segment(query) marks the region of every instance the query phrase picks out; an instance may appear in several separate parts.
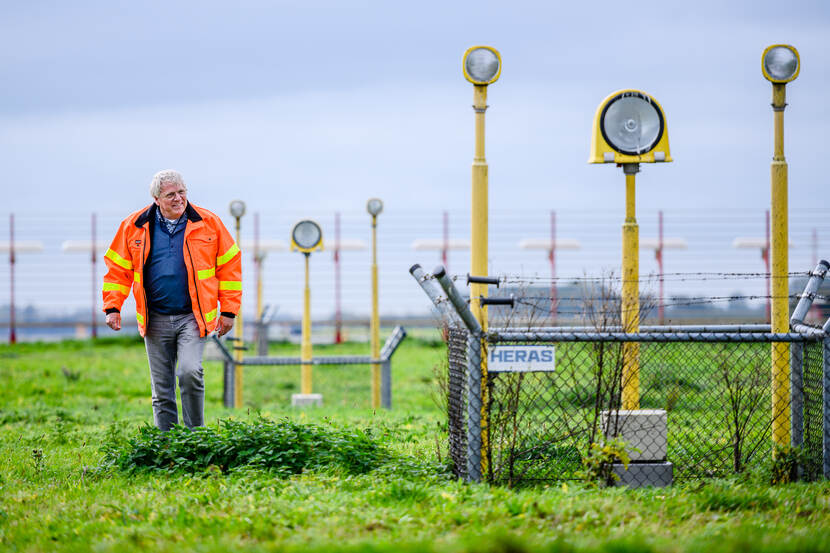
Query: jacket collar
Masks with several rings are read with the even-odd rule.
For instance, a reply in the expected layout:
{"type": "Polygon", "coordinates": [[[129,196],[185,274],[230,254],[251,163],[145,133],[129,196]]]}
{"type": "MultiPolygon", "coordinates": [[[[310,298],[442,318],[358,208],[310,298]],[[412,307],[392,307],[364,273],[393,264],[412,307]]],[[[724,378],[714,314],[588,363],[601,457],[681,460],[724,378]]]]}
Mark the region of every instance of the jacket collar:
{"type": "MultiPolygon", "coordinates": [[[[139,228],[143,227],[149,221],[155,219],[155,212],[158,207],[154,202],[137,218],[134,224],[139,228]]],[[[189,201],[186,206],[185,213],[187,216],[187,220],[194,223],[202,220],[201,216],[192,205],[189,201]]]]}

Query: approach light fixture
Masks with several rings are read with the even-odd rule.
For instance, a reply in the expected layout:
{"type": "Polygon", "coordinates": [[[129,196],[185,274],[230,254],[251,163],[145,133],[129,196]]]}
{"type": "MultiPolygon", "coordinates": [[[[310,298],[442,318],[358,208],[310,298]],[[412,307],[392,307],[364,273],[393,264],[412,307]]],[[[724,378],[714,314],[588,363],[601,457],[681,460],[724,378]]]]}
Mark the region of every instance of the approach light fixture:
{"type": "Polygon", "coordinates": [[[368,213],[374,217],[375,217],[381,213],[383,209],[383,202],[378,198],[372,198],[367,201],[366,208],[368,213]]]}
{"type": "Polygon", "coordinates": [[[470,82],[476,85],[488,85],[498,80],[501,70],[501,56],[497,50],[488,46],[474,46],[467,49],[463,58],[463,70],[465,78],[470,82]]]}
{"type": "MultiPolygon", "coordinates": [[[[474,155],[472,167],[471,238],[470,274],[477,276],[486,276],[488,268],[488,201],[489,189],[488,167],[485,155],[485,114],[488,108],[487,97],[489,85],[499,79],[502,66],[501,56],[494,47],[478,45],[469,48],[464,52],[462,66],[463,73],[466,80],[473,84],[473,106],[475,121],[475,140],[474,155]]],[[[471,301],[471,310],[483,329],[487,329],[487,311],[476,298],[471,301]]],[[[474,284],[470,292],[472,298],[487,297],[487,286],[482,284],[474,284]]]]}
{"type": "Polygon", "coordinates": [[[322,404],[322,396],[318,394],[312,394],[312,365],[311,319],[310,266],[311,251],[323,249],[321,228],[316,222],[306,219],[295,224],[291,232],[291,251],[301,251],[304,255],[304,296],[300,355],[301,361],[301,394],[292,394],[292,405],[322,404]]]}
{"type": "Polygon", "coordinates": [[[800,69],[800,58],[797,49],[789,45],[778,44],[767,47],[764,51],[762,57],[762,69],[764,77],[768,80],[774,83],[787,83],[792,81],[798,76],[800,69]]]}
{"type": "Polygon", "coordinates": [[[298,250],[304,253],[308,254],[315,250],[323,250],[322,239],[322,232],[320,226],[315,222],[311,220],[302,220],[293,227],[291,234],[291,247],[292,251],[298,250]]]}
{"type": "MultiPolygon", "coordinates": [[[[635,333],[639,331],[640,310],[639,287],[639,228],[636,218],[635,178],[640,169],[640,163],[671,162],[664,112],[661,107],[653,97],[639,90],[627,89],[612,93],[601,102],[594,116],[589,163],[614,163],[622,167],[625,178],[625,218],[622,227],[622,284],[620,308],[621,312],[620,320],[626,333],[635,333]]],[[[640,343],[626,342],[623,346],[623,355],[621,400],[623,409],[638,410],[640,403],[640,343]]]]}
{"type": "Polygon", "coordinates": [[[637,90],[621,90],[611,94],[601,103],[596,112],[593,127],[590,163],[638,163],[667,162],[671,161],[664,113],[658,102],[648,94],[637,90]]]}
{"type": "Polygon", "coordinates": [[[229,209],[232,216],[237,219],[241,218],[245,214],[246,210],[246,205],[244,201],[239,200],[235,200],[230,202],[229,209]]]}
{"type": "MultiPolygon", "coordinates": [[[[774,144],[771,171],[770,248],[768,253],[771,260],[771,314],[771,333],[788,333],[790,326],[790,309],[788,299],[789,289],[788,166],[784,153],[784,112],[787,105],[786,98],[786,85],[798,76],[800,69],[800,58],[798,52],[792,45],[776,44],[766,48],[762,55],[762,73],[771,84],[772,91],[773,129],[774,144]]],[[[788,446],[791,441],[790,408],[792,397],[790,386],[790,348],[788,343],[779,342],[771,344],[772,402],[772,416],[771,431],[774,444],[778,447],[788,446]]]]}
{"type": "Polygon", "coordinates": [[[371,268],[371,307],[370,330],[370,346],[372,359],[376,361],[372,363],[371,386],[371,404],[373,409],[381,408],[381,373],[379,361],[380,355],[380,340],[379,336],[380,330],[379,307],[378,269],[377,256],[377,216],[382,212],[383,202],[378,198],[370,198],[366,205],[367,211],[371,216],[372,263],[371,268]]]}

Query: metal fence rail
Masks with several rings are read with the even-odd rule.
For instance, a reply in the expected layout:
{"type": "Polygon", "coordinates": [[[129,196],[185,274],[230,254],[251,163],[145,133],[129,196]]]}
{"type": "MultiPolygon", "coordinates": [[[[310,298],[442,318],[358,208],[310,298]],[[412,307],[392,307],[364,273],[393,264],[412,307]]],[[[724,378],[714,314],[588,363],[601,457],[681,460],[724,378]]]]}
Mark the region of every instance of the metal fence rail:
{"type": "MultiPolygon", "coordinates": [[[[393,330],[381,350],[379,359],[374,359],[370,356],[351,355],[343,356],[319,356],[312,358],[311,364],[316,366],[331,365],[366,365],[381,364],[381,406],[388,409],[392,406],[392,398],[391,359],[407,334],[403,327],[397,326],[393,330]]],[[[225,407],[233,407],[235,394],[235,373],[238,366],[301,366],[303,363],[300,357],[254,356],[245,357],[241,361],[237,361],[222,341],[214,335],[213,338],[223,357],[224,372],[223,379],[223,399],[225,407]]]]}

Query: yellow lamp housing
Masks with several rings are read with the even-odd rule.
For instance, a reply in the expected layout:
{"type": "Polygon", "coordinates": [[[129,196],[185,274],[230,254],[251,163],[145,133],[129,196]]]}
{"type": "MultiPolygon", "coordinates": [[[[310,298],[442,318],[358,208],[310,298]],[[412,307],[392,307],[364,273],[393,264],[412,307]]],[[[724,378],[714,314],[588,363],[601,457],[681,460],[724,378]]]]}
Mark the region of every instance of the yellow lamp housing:
{"type": "Polygon", "coordinates": [[[311,220],[301,220],[292,227],[291,238],[291,251],[299,251],[309,255],[312,251],[323,251],[323,238],[321,228],[317,223],[311,220]]]}
{"type": "Polygon", "coordinates": [[[612,93],[601,102],[595,114],[592,131],[591,149],[589,163],[614,163],[618,164],[641,163],[671,162],[668,135],[663,109],[653,97],[639,90],[627,89],[612,93]]]}
{"type": "Polygon", "coordinates": [[[484,86],[491,84],[497,80],[500,76],[502,65],[502,60],[500,54],[496,49],[489,46],[472,46],[466,50],[463,57],[462,66],[463,73],[466,79],[475,85],[484,86]]]}
{"type": "Polygon", "coordinates": [[[790,82],[796,79],[800,71],[800,57],[796,48],[790,45],[780,44],[776,44],[770,46],[765,49],[762,55],[762,71],[765,78],[771,82],[781,84],[790,82]]]}

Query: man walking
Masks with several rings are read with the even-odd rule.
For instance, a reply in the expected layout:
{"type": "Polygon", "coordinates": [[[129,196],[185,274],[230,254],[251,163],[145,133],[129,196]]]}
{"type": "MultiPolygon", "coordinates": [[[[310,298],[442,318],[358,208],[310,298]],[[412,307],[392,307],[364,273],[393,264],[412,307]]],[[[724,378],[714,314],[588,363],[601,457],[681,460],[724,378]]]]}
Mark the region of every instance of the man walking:
{"type": "Polygon", "coordinates": [[[187,189],[180,173],[170,170],[158,172],[152,179],[150,192],[155,201],[150,206],[132,214],[122,222],[105,256],[108,271],[104,277],[103,300],[107,326],[117,331],[121,328],[120,309],[132,286],[139,332],[144,338],[150,369],[154,423],[165,432],[178,422],[175,382],[177,375],[181,394],[183,423],[190,428],[204,425],[204,386],[202,357],[206,336],[214,330],[221,336],[231,330],[241,302],[241,254],[239,248],[217,215],[186,201],[187,189]]]}

